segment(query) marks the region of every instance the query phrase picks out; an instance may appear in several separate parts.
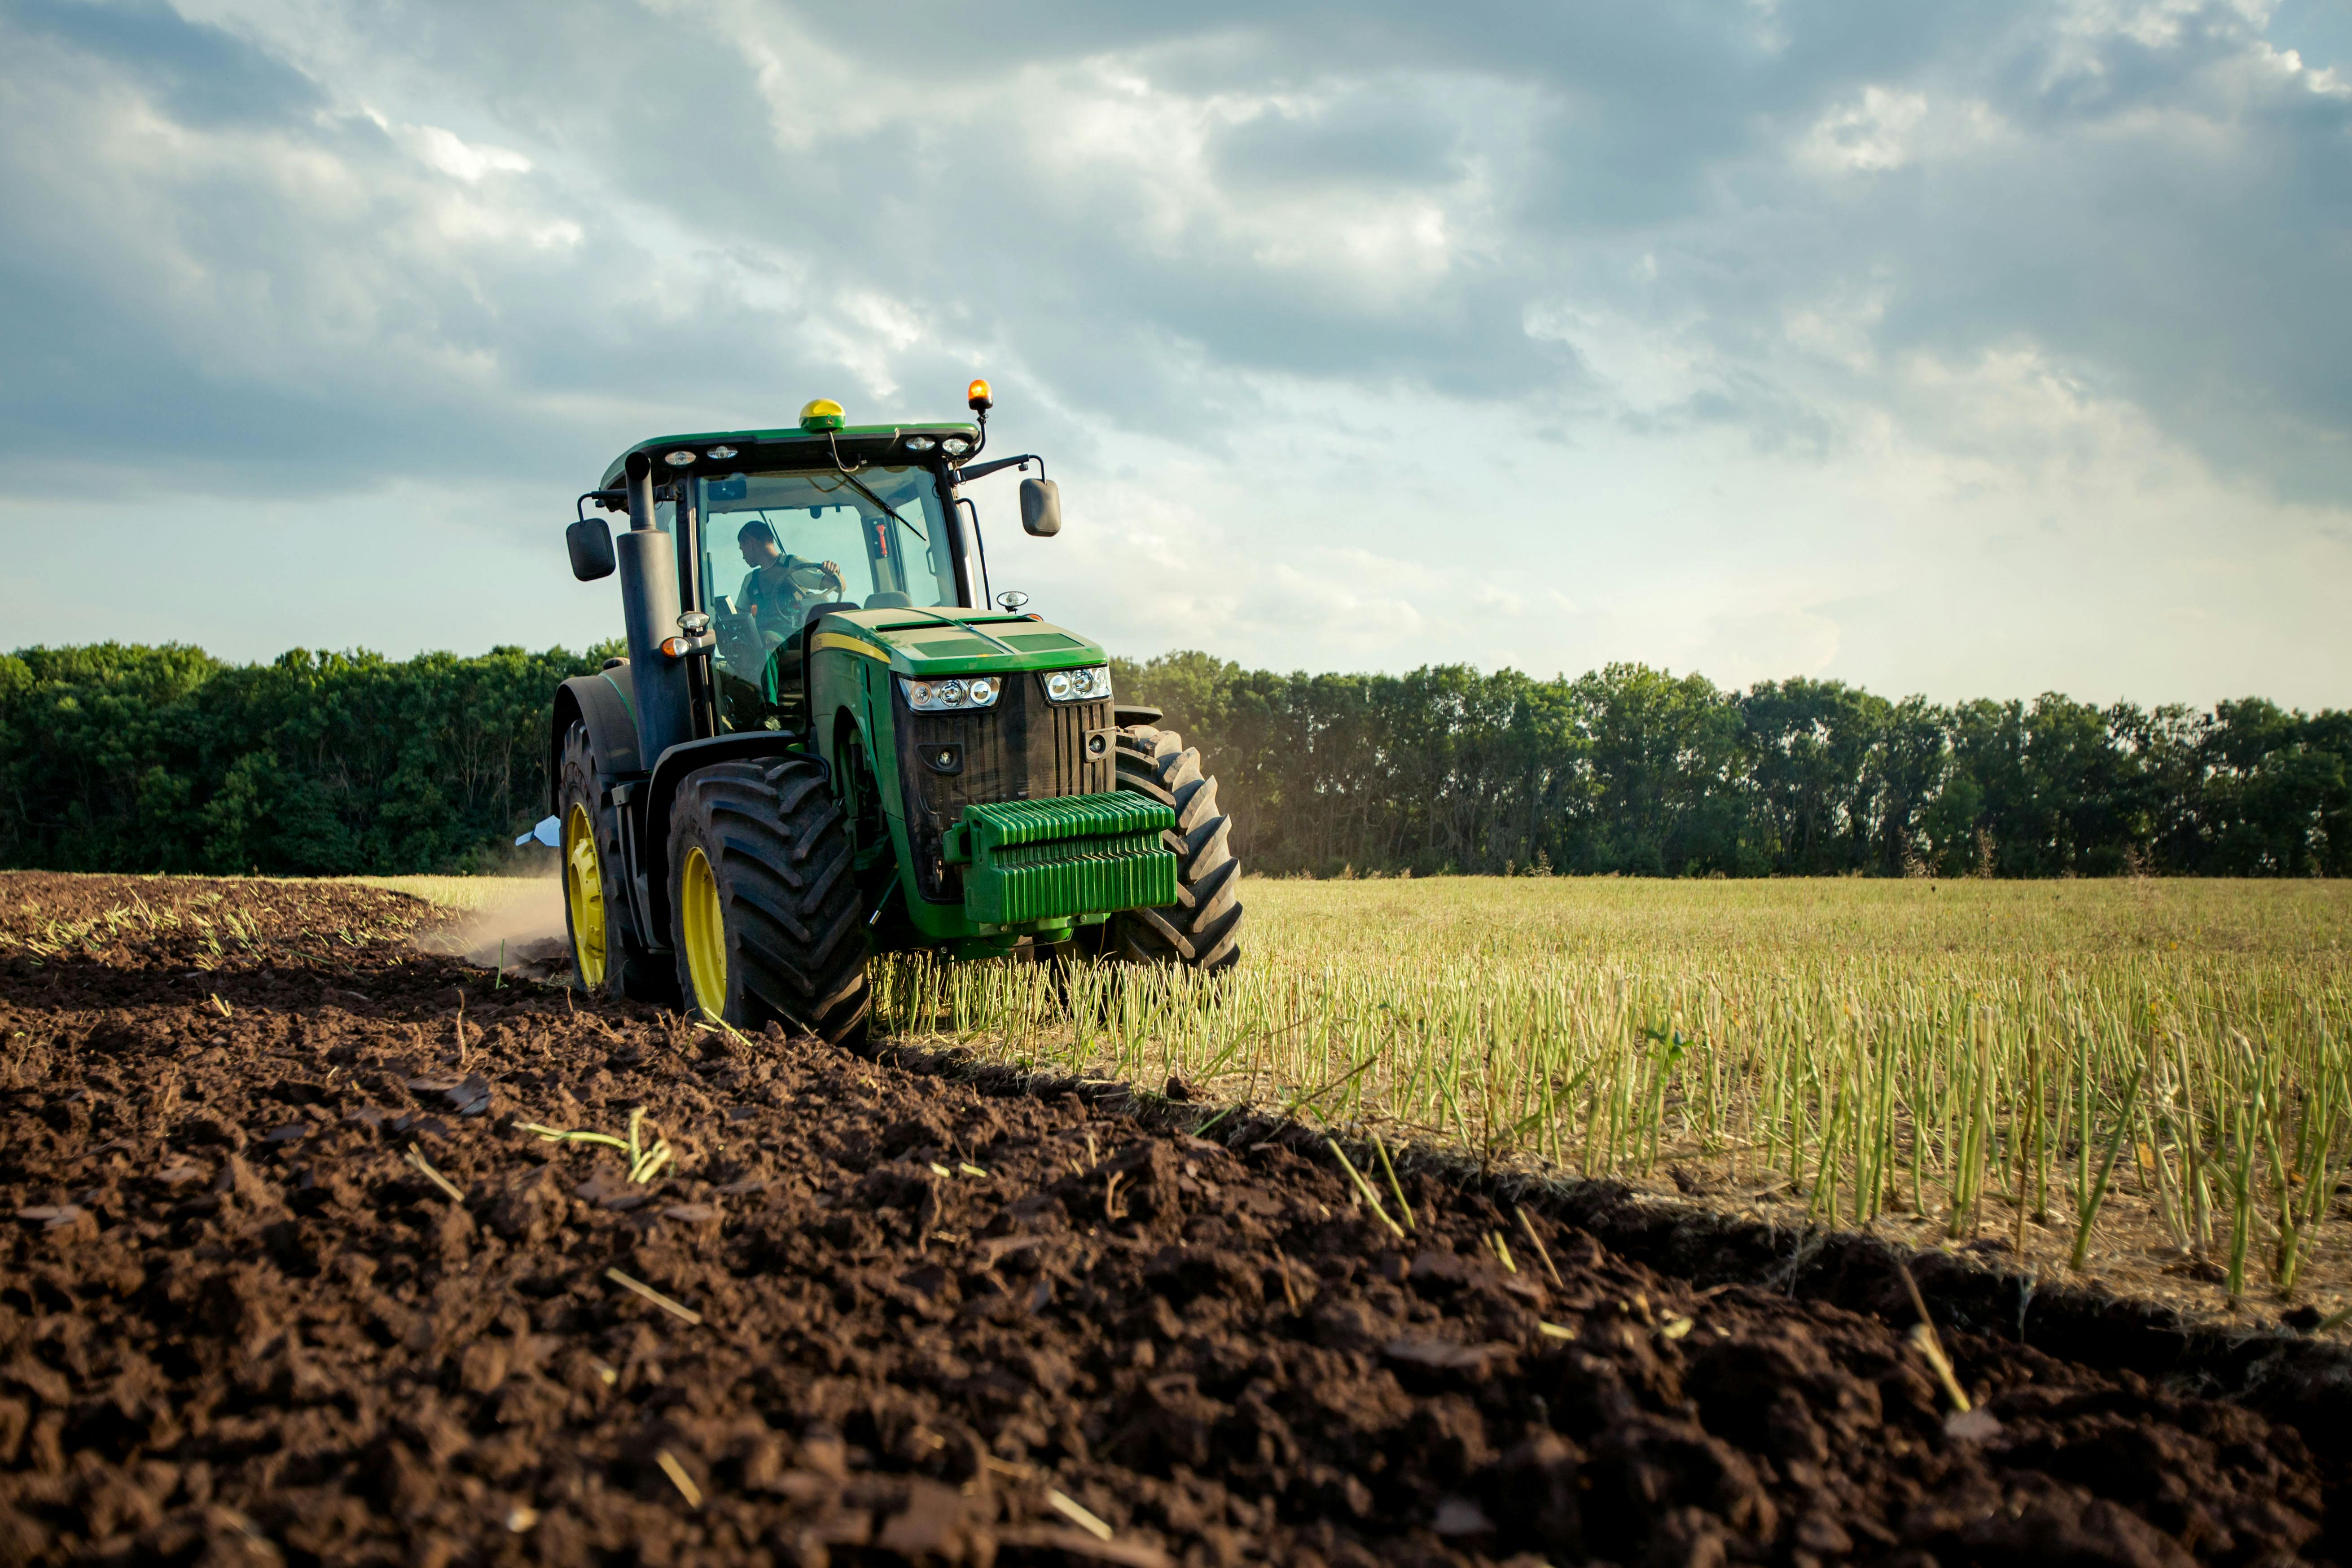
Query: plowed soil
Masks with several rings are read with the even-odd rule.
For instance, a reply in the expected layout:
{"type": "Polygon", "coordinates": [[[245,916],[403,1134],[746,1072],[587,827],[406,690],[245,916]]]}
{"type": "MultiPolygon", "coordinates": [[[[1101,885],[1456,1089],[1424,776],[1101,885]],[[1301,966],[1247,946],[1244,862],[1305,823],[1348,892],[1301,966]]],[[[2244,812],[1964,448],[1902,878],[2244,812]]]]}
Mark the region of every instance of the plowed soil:
{"type": "Polygon", "coordinates": [[[1391,1235],[1320,1142],[1230,1119],[1208,1141],[1159,1129],[1078,1094],[992,1091],[770,1033],[752,1039],[489,974],[415,948],[427,909],[394,894],[331,886],[15,876],[0,887],[0,1563],[889,1563],[1789,1564],[2248,1564],[2342,1556],[2340,1443],[2221,1404],[1947,1328],[1944,1343],[1980,1415],[1960,1422],[1916,1349],[1901,1296],[1863,1313],[1744,1284],[1702,1290],[1622,1259],[1551,1214],[1517,1215],[1486,1193],[1406,1174],[1415,1229],[1391,1235]],[[672,1152],[640,1184],[622,1149],[541,1140],[519,1122],[626,1136],[640,1106],[639,1145],[672,1152]]]}

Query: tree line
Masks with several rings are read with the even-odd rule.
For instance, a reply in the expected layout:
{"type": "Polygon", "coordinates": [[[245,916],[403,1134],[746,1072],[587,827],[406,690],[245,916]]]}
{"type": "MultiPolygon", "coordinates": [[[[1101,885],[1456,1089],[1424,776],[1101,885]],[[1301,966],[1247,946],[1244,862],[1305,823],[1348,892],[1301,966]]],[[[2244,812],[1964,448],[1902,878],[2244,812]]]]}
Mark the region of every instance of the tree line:
{"type": "Polygon", "coordinates": [[[1888,700],[1836,681],[1799,679],[1737,689],[1621,663],[1570,679],[1441,665],[1399,676],[1276,674],[1185,652],[1113,667],[1121,698],[1163,707],[1169,724],[1200,745],[1234,820],[1234,847],[1249,868],[1265,872],[1510,872],[1691,876],[1976,874],[2026,878],[2129,873],[2259,876],[2352,875],[2352,712],[2302,713],[2257,699],[2189,707],[2093,706],[2053,693],[2028,701],[1888,700]]]}
{"type": "Polygon", "coordinates": [[[368,653],[289,652],[267,665],[231,666],[192,647],[102,645],[0,654],[0,865],[74,870],[327,875],[489,871],[508,861],[514,837],[546,813],[547,715],[553,690],[566,677],[595,669],[609,650],[531,652],[505,647],[471,658],[436,652],[402,662],[368,653]]]}
{"type": "MultiPolygon", "coordinates": [[[[2305,714],[2255,698],[2200,709],[2087,705],[2053,693],[2028,702],[1890,700],[1834,681],[1795,679],[1734,690],[1632,664],[1554,680],[1444,665],[1399,675],[1276,674],[1190,652],[1113,664],[1120,699],[1160,705],[1217,774],[1239,854],[1259,872],[1699,875],[2352,875],[2352,712],[2305,714]]],[[[317,875],[494,870],[509,861],[512,838],[544,813],[547,704],[562,679],[595,668],[613,647],[414,658],[294,650],[266,665],[231,666],[192,647],[104,645],[0,654],[0,865],[68,869],[317,875]]]]}

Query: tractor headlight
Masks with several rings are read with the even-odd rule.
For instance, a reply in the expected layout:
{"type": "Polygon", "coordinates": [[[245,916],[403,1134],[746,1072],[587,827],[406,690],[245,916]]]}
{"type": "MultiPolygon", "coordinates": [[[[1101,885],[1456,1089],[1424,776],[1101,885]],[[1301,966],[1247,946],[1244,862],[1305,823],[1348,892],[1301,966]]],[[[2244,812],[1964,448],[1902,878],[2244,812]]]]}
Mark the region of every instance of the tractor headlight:
{"type": "Polygon", "coordinates": [[[908,707],[917,711],[949,711],[970,708],[993,707],[1002,692],[1001,681],[988,676],[923,680],[899,679],[908,707]]]}
{"type": "Polygon", "coordinates": [[[1055,671],[1045,676],[1045,689],[1049,700],[1057,702],[1088,701],[1108,699],[1111,694],[1110,668],[1107,665],[1084,668],[1055,671]]]}

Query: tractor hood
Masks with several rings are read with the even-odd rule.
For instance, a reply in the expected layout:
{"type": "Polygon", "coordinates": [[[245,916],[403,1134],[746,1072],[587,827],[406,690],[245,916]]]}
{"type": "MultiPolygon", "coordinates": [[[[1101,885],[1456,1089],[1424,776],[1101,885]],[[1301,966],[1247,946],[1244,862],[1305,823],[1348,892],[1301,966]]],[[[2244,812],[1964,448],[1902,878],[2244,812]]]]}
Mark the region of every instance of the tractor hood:
{"type": "Polygon", "coordinates": [[[1108,662],[1102,647],[1032,616],[1014,616],[994,611],[881,609],[830,613],[820,620],[811,641],[812,653],[835,648],[887,662],[896,673],[920,679],[961,674],[1003,673],[1089,667],[1108,662]]]}

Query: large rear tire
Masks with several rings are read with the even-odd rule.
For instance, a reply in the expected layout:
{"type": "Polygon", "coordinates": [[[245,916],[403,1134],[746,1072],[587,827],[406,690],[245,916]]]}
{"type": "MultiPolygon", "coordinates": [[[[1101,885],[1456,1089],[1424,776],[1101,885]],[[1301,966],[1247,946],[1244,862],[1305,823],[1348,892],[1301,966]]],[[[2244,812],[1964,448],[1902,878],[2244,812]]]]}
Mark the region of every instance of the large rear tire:
{"type": "Polygon", "coordinates": [[[668,843],[677,984],[689,1014],[709,1013],[741,1028],[773,1021],[855,1049],[864,1045],[868,1026],[867,933],[855,879],[846,824],[821,761],[790,756],[780,760],[719,763],[694,773],[681,784],[672,806],[668,843]]]}
{"type": "Polygon", "coordinates": [[[1117,740],[1116,784],[1118,790],[1143,795],[1175,810],[1178,824],[1164,838],[1178,858],[1178,903],[1162,908],[1120,910],[1101,925],[1080,928],[1080,945],[1100,956],[1138,963],[1181,964],[1211,973],[1237,963],[1243,908],[1239,899],[1240,864],[1229,848],[1230,817],[1219,810],[1216,779],[1202,773],[1198,750],[1184,745],[1179,733],[1145,723],[1122,727],[1117,740]]]}
{"type": "Polygon", "coordinates": [[[596,760],[585,724],[574,722],[566,733],[557,795],[568,941],[577,984],[589,994],[608,1000],[634,1000],[667,1005],[676,1002],[669,965],[648,952],[631,928],[617,809],[603,803],[596,760]]]}

